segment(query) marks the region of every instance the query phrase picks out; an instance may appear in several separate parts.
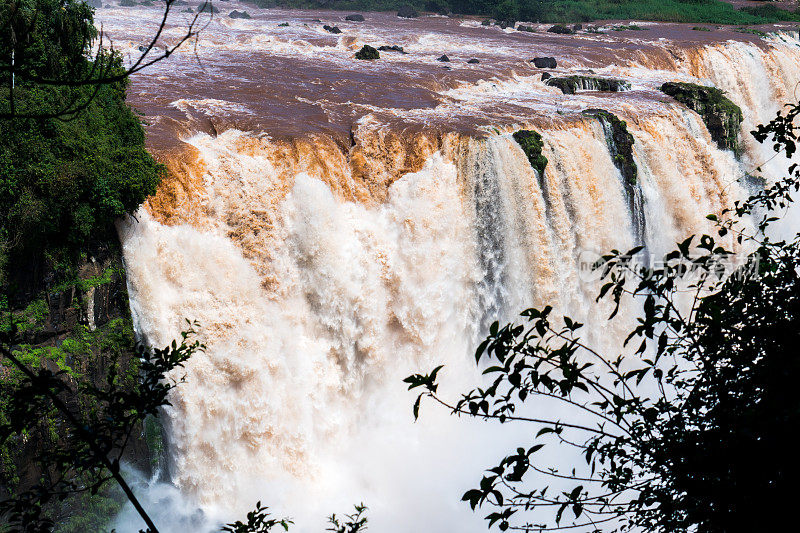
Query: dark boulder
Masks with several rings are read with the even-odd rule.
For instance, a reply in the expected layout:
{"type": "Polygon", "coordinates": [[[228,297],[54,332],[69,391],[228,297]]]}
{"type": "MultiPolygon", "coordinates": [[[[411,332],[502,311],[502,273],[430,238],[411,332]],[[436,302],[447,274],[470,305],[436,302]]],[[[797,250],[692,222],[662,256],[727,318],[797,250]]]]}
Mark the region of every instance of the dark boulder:
{"type": "Polygon", "coordinates": [[[535,30],[532,26],[528,26],[522,25],[521,24],[516,27],[517,31],[526,32],[531,32],[531,33],[535,32],[535,30]]]}
{"type": "Polygon", "coordinates": [[[448,56],[447,55],[443,55],[438,58],[437,57],[437,61],[444,62],[450,62],[450,60],[448,56]]]}
{"type": "Polygon", "coordinates": [[[545,81],[551,78],[552,78],[552,74],[546,72],[542,74],[541,79],[543,81],[545,81]]]}
{"type": "Polygon", "coordinates": [[[478,59],[474,58],[467,60],[467,63],[472,64],[477,64],[481,62],[478,59]]]}
{"type": "Polygon", "coordinates": [[[233,19],[251,19],[252,17],[245,11],[240,11],[234,10],[230,12],[228,16],[233,19]]]}
{"type": "Polygon", "coordinates": [[[345,18],[346,21],[363,22],[365,19],[363,15],[359,14],[350,14],[352,15],[347,15],[345,18]]]}
{"type": "Polygon", "coordinates": [[[340,34],[343,32],[336,26],[323,25],[323,29],[326,31],[333,34],[340,34]]]}
{"type": "Polygon", "coordinates": [[[571,28],[576,32],[582,30],[583,28],[582,24],[576,24],[571,28]]]}
{"type": "Polygon", "coordinates": [[[407,54],[406,53],[403,48],[403,47],[397,45],[387,46],[389,45],[385,45],[378,47],[378,51],[394,52],[403,54],[407,54]]]}
{"type": "Polygon", "coordinates": [[[375,60],[380,58],[379,51],[369,45],[365,45],[355,54],[355,58],[361,60],[375,60]]]}
{"type": "Polygon", "coordinates": [[[557,62],[555,58],[551,57],[543,57],[539,58],[535,58],[531,61],[536,68],[549,69],[553,69],[557,68],[557,62]]]}
{"type": "Polygon", "coordinates": [[[278,24],[278,27],[289,27],[289,23],[288,22],[285,22],[278,24]]]}
{"type": "Polygon", "coordinates": [[[563,25],[555,25],[550,28],[547,31],[550,33],[558,34],[562,34],[566,35],[575,33],[575,31],[563,25]]]}
{"type": "Polygon", "coordinates": [[[417,11],[410,6],[401,6],[398,11],[397,16],[403,18],[416,18],[419,16],[417,11]]]}

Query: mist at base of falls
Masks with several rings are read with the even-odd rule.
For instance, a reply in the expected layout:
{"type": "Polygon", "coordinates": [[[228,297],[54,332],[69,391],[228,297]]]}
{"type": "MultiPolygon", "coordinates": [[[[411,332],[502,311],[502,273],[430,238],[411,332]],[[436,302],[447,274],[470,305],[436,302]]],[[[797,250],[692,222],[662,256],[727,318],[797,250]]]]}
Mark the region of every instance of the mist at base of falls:
{"type": "MultiPolygon", "coordinates": [[[[540,127],[549,166],[539,176],[506,129],[484,137],[462,136],[433,150],[419,170],[408,172],[387,186],[385,194],[365,199],[353,193],[356,172],[342,164],[338,174],[318,172],[308,153],[278,158],[277,142],[232,128],[216,136],[199,132],[183,140],[199,153],[194,176],[199,184],[190,208],[168,224],[152,206],[119,225],[137,334],[155,346],[175,339],[185,318],[200,321],[200,339],[209,346],[172,377],[185,377],[162,416],[168,438],[167,468],[169,483],[138,479],[134,483],[162,532],[212,531],[222,522],[240,519],[261,500],[275,516],[293,518],[292,532],[324,531],[326,515],[350,512],[354,503],[367,504],[370,531],[478,532],[487,529],[481,512],[474,513],[459,499],[497,459],[532,438],[529,428],[461,419],[439,406],[423,403],[420,420],[414,424],[411,407],[416,396],[401,382],[404,377],[443,364],[441,392],[452,399],[482,382],[472,354],[490,322],[515,320],[522,309],[548,304],[586,324],[587,341],[610,353],[617,351],[634,309],[608,324],[604,307],[594,301],[598,286],[581,275],[579,261],[584,254],[645,245],[656,257],[690,234],[710,232],[709,215],[747,196],[744,174],[763,162],[774,178],[786,165],[749,139],[742,162],[715,146],[699,116],[672,102],[659,103],[640,113],[635,99],[625,104],[638,172],[638,200],[633,203],[612,157],[602,123],[587,116],[540,127]]],[[[745,110],[742,139],[753,125],[770,119],[800,80],[800,48],[796,39],[764,50],[737,42],[699,50],[694,73],[714,82],[745,110]],[[779,80],[771,75],[777,65],[784,69],[779,80]]],[[[135,532],[142,526],[127,508],[113,526],[121,533],[135,532]]]]}

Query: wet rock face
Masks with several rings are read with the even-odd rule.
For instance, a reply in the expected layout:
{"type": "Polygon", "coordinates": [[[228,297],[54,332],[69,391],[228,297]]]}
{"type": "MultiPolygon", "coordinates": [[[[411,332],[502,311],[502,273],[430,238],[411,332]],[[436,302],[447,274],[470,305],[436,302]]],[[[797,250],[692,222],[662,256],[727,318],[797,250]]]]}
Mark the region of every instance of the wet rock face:
{"type": "Polygon", "coordinates": [[[638,169],[633,156],[633,151],[634,137],[629,133],[626,122],[620,119],[615,115],[607,111],[599,109],[589,109],[582,112],[585,115],[598,119],[601,123],[606,134],[607,142],[615,165],[620,171],[627,184],[635,184],[637,181],[638,169]]]}
{"type": "Polygon", "coordinates": [[[323,25],[323,29],[326,31],[333,34],[340,34],[343,32],[336,26],[323,25]]]}
{"type": "Polygon", "coordinates": [[[660,90],[699,114],[703,119],[712,138],[720,148],[733,151],[738,157],[741,153],[738,137],[739,130],[743,117],[741,109],[727,98],[721,89],[680,82],[667,82],[662,85],[660,90]]]}
{"type": "Polygon", "coordinates": [[[437,57],[437,61],[444,62],[450,62],[450,60],[448,56],[447,55],[443,55],[438,58],[437,57]]]}
{"type": "Polygon", "coordinates": [[[575,75],[577,76],[559,77],[552,77],[546,81],[546,85],[557,87],[565,94],[574,94],[579,90],[584,90],[608,92],[622,92],[630,89],[630,83],[623,80],[575,75]]]}
{"type": "Polygon", "coordinates": [[[355,58],[361,60],[375,60],[380,58],[379,51],[369,45],[365,45],[355,54],[355,58]]]}
{"type": "Polygon", "coordinates": [[[228,16],[233,19],[251,19],[252,17],[245,11],[240,11],[234,10],[230,12],[228,16]]]}
{"type": "Polygon", "coordinates": [[[360,14],[350,14],[352,15],[347,15],[344,20],[358,22],[362,22],[366,19],[360,14]]]}
{"type": "Polygon", "coordinates": [[[513,134],[513,139],[518,143],[525,153],[531,165],[538,173],[540,177],[543,176],[544,171],[548,163],[547,158],[542,154],[543,142],[541,135],[537,132],[533,130],[519,130],[513,134]]]}
{"type": "Polygon", "coordinates": [[[467,61],[468,64],[477,64],[481,62],[478,59],[474,58],[472,58],[467,61]]]}
{"type": "MultiPolygon", "coordinates": [[[[109,369],[114,364],[118,365],[119,377],[135,370],[137,362],[133,329],[125,275],[120,248],[114,244],[99,243],[93,246],[84,259],[74,265],[74,281],[65,281],[47,261],[33,260],[24,267],[36,274],[26,281],[11,306],[10,312],[25,318],[25,328],[19,332],[17,342],[30,354],[46,351],[50,356],[40,358],[40,365],[55,373],[63,370],[62,364],[68,365],[71,371],[98,387],[105,387],[109,369]],[[64,360],[58,359],[60,353],[64,360]]],[[[19,476],[20,482],[17,487],[25,489],[36,483],[41,472],[35,458],[45,448],[67,436],[59,429],[54,433],[31,433],[20,445],[10,462],[0,465],[0,489],[3,478],[12,473],[19,476]]],[[[150,476],[153,457],[146,443],[136,431],[126,447],[125,458],[150,476]]],[[[64,380],[74,388],[75,381],[71,374],[64,374],[64,380]]],[[[0,371],[0,381],[5,376],[0,371]]]]}
{"type": "Polygon", "coordinates": [[[551,57],[542,57],[538,58],[535,58],[531,61],[536,68],[549,69],[553,69],[557,68],[557,62],[555,58],[551,57]]]}

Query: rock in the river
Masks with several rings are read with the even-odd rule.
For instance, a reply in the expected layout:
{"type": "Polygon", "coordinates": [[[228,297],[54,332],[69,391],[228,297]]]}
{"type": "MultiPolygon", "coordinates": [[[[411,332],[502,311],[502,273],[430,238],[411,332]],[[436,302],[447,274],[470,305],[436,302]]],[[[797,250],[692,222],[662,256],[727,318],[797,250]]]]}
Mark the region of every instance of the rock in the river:
{"type": "Polygon", "coordinates": [[[323,29],[326,31],[333,34],[340,34],[343,32],[336,26],[323,25],[323,29]]]}
{"type": "Polygon", "coordinates": [[[467,60],[467,63],[472,64],[477,64],[481,62],[478,59],[474,58],[467,60]]]}
{"type": "Polygon", "coordinates": [[[369,45],[365,45],[355,54],[355,58],[361,60],[375,60],[380,58],[379,51],[369,45]]]}
{"type": "Polygon", "coordinates": [[[550,28],[547,31],[551,33],[560,34],[573,34],[576,32],[575,31],[563,25],[555,25],[550,28]]]}
{"type": "Polygon", "coordinates": [[[703,119],[712,138],[720,148],[732,150],[737,156],[741,154],[741,148],[738,141],[739,128],[743,118],[741,109],[727,98],[721,89],[680,82],[667,82],[661,86],[660,90],[698,113],[703,119]]]}
{"type": "Polygon", "coordinates": [[[532,26],[528,26],[522,25],[521,24],[516,27],[517,31],[528,32],[535,32],[535,30],[532,26]]]}
{"type": "Polygon", "coordinates": [[[627,184],[635,184],[637,180],[638,169],[633,157],[634,136],[628,132],[627,123],[608,111],[600,109],[588,109],[582,112],[584,115],[596,118],[600,121],[606,133],[607,140],[614,164],[620,171],[627,184]]]}
{"type": "Polygon", "coordinates": [[[378,48],[379,51],[394,52],[400,53],[402,54],[406,54],[406,53],[403,48],[403,47],[396,45],[387,46],[389,45],[384,45],[379,47],[378,48]]]}
{"type": "Polygon", "coordinates": [[[403,18],[416,18],[419,16],[417,11],[410,6],[401,6],[398,11],[397,16],[403,18]]]}
{"type": "Polygon", "coordinates": [[[541,79],[543,81],[545,81],[551,78],[552,78],[552,74],[546,72],[542,74],[541,79]]]}
{"type": "Polygon", "coordinates": [[[531,60],[535,67],[545,69],[553,69],[557,68],[557,62],[555,58],[551,57],[542,57],[538,58],[531,60]]]}
{"type": "Polygon", "coordinates": [[[576,32],[582,30],[583,28],[582,24],[575,24],[572,28],[574,32],[576,32]]]}
{"type": "Polygon", "coordinates": [[[359,14],[346,15],[345,20],[348,21],[363,22],[365,19],[363,15],[359,14]]]}
{"type": "Polygon", "coordinates": [[[538,173],[541,178],[548,163],[547,158],[542,154],[543,142],[541,135],[537,132],[533,130],[519,130],[513,134],[513,137],[520,146],[526,155],[531,165],[538,173]]]}
{"type": "Polygon", "coordinates": [[[438,58],[437,57],[437,61],[444,62],[450,62],[450,60],[448,56],[447,55],[443,55],[438,58]]]}
{"type": "Polygon", "coordinates": [[[210,13],[215,14],[220,12],[218,8],[214,6],[209,2],[207,1],[198,7],[198,12],[210,13]]]}
{"type": "Polygon", "coordinates": [[[630,83],[623,80],[608,78],[601,78],[586,76],[575,75],[566,77],[552,77],[546,81],[546,85],[557,87],[565,94],[575,94],[577,90],[584,90],[608,92],[622,92],[630,89],[630,83]]]}
{"type": "Polygon", "coordinates": [[[245,11],[240,11],[234,10],[230,12],[228,16],[233,19],[251,19],[252,17],[245,11]]]}

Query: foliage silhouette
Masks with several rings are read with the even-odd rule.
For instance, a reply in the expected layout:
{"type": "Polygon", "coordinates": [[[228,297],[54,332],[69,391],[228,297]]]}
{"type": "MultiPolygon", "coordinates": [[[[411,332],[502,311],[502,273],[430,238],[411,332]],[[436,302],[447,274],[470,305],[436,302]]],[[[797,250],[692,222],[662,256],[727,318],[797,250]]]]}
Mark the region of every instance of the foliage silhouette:
{"type": "Polygon", "coordinates": [[[105,386],[101,388],[87,379],[77,379],[63,371],[55,372],[45,368],[30,368],[23,360],[24,355],[14,349],[15,330],[4,332],[0,340],[0,353],[22,376],[16,383],[5,382],[3,386],[12,387],[4,421],[0,426],[0,444],[16,436],[32,433],[42,417],[54,418],[65,436],[57,446],[42,451],[36,462],[42,466],[42,480],[31,487],[19,490],[11,497],[0,501],[0,514],[11,530],[27,532],[50,531],[55,524],[44,512],[48,503],[86,492],[94,494],[109,481],[117,483],[152,532],[158,530],[120,473],[120,463],[132,434],[148,416],[158,416],[160,408],[169,405],[168,394],[183,378],[168,378],[168,374],[181,367],[194,353],[204,350],[204,345],[192,338],[196,333],[196,323],[188,323],[179,345],[176,341],[161,350],[138,346],[139,374],[138,386],[132,390],[121,385],[115,364],[107,369],[105,386]]]}
{"type": "Polygon", "coordinates": [[[368,509],[363,503],[354,506],[355,512],[350,514],[346,514],[342,519],[338,518],[336,514],[332,514],[328,519],[329,527],[325,530],[337,533],[356,533],[360,531],[366,531],[368,521],[365,515],[368,509]]]}
{"type": "MultiPolygon", "coordinates": [[[[596,300],[610,299],[612,321],[624,303],[642,307],[618,354],[601,352],[580,337],[583,325],[565,316],[557,317],[551,307],[523,311],[523,324],[491,325],[489,335],[477,348],[476,360],[489,365],[482,373],[493,378],[488,386],[467,391],[457,402],[442,398],[438,391],[439,366],[430,373],[406,377],[409,388],[421,390],[412,410],[417,418],[421,398],[431,398],[457,415],[532,425],[536,436],[488,470],[478,485],[462,496],[472,509],[489,508],[488,526],[521,531],[594,531],[713,532],[781,530],[795,495],[800,463],[795,459],[794,442],[784,431],[800,424],[800,398],[791,392],[800,375],[797,347],[800,337],[800,233],[787,240],[772,237],[777,213],[788,208],[800,185],[798,165],[790,165],[789,175],[743,202],[708,218],[716,223],[717,236],[689,237],[654,268],[639,264],[635,258],[641,247],[622,253],[615,250],[601,258],[596,265],[603,283],[596,300]],[[547,451],[556,446],[578,451],[581,457],[566,469],[553,465],[547,451]],[[737,255],[720,244],[726,239],[741,249],[737,255]]],[[[800,113],[800,105],[795,105],[752,133],[761,142],[772,141],[775,151],[791,157],[797,140],[794,118],[800,113]]]]}
{"type": "Polygon", "coordinates": [[[0,0],[0,32],[4,37],[0,42],[0,84],[3,88],[0,98],[0,120],[17,119],[52,119],[71,120],[88,108],[104,87],[126,81],[130,76],[171,55],[186,42],[195,38],[203,28],[203,22],[213,16],[213,7],[209,1],[188,21],[185,32],[174,43],[158,51],[160,41],[177,0],[165,0],[160,22],[151,39],[141,47],[139,57],[126,68],[121,67],[121,57],[103,30],[97,31],[93,23],[93,8],[81,0],[0,0]],[[89,55],[93,49],[97,49],[93,56],[89,55]]]}

